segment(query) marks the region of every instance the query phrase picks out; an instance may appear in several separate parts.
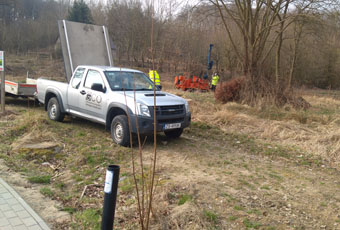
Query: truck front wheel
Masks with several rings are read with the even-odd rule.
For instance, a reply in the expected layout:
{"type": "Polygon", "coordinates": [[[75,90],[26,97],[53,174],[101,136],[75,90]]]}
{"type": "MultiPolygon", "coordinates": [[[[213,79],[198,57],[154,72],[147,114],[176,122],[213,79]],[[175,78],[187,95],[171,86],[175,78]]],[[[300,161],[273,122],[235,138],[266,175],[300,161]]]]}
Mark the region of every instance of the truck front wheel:
{"type": "Polygon", "coordinates": [[[64,120],[64,118],[65,114],[61,112],[61,109],[58,101],[56,97],[52,97],[48,102],[48,106],[47,107],[48,111],[48,115],[51,120],[58,121],[60,122],[64,120]]]}
{"type": "Polygon", "coordinates": [[[164,131],[165,135],[169,138],[174,138],[172,139],[178,138],[180,137],[183,131],[183,128],[177,128],[179,129],[167,130],[169,131],[164,131]]]}
{"type": "Polygon", "coordinates": [[[130,137],[128,124],[128,120],[126,115],[119,115],[115,117],[114,118],[111,123],[111,133],[113,141],[118,144],[122,146],[128,146],[130,142],[130,137]]]}

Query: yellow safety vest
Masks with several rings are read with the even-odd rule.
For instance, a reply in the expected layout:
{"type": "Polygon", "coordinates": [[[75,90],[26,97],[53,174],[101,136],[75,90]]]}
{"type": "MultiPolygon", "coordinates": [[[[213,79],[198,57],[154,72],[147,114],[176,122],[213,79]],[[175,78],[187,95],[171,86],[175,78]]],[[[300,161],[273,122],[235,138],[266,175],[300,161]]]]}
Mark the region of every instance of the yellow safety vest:
{"type": "Polygon", "coordinates": [[[216,86],[219,80],[219,76],[218,75],[214,75],[212,78],[212,83],[211,84],[215,86],[216,86]]]}
{"type": "Polygon", "coordinates": [[[151,70],[149,73],[149,77],[155,84],[156,85],[160,85],[160,79],[158,74],[156,70],[151,70]]]}

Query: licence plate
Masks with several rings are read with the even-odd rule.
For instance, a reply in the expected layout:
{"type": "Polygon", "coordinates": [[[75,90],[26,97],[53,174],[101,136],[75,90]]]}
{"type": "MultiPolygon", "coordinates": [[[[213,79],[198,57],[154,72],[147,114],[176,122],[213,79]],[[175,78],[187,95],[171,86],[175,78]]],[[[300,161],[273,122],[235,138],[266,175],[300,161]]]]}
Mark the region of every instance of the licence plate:
{"type": "Polygon", "coordinates": [[[170,129],[180,128],[181,127],[181,123],[175,123],[171,124],[165,124],[164,127],[165,130],[170,129]]]}

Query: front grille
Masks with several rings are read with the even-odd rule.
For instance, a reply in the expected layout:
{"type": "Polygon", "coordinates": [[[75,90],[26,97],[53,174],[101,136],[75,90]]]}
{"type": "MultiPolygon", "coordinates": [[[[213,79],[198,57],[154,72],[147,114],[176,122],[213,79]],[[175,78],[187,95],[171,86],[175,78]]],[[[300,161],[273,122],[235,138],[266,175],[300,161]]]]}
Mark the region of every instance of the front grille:
{"type": "Polygon", "coordinates": [[[164,123],[168,124],[173,123],[179,123],[184,122],[184,118],[176,118],[174,119],[159,119],[158,122],[159,123],[163,124],[164,123]]]}
{"type": "MultiPolygon", "coordinates": [[[[156,109],[156,116],[162,116],[173,115],[184,114],[184,105],[173,105],[169,106],[157,106],[156,109]]],[[[153,111],[153,107],[151,105],[150,110],[151,111],[153,111]]]]}

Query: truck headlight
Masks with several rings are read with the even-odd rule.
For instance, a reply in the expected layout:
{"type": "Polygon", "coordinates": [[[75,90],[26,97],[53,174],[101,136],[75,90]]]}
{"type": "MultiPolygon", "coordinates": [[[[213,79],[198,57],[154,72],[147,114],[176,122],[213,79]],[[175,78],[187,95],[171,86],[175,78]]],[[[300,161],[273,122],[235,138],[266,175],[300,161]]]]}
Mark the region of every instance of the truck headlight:
{"type": "Polygon", "coordinates": [[[144,116],[150,117],[150,112],[148,106],[147,106],[143,104],[138,104],[137,109],[138,107],[138,114],[144,116]]]}
{"type": "Polygon", "coordinates": [[[189,113],[190,111],[189,105],[187,101],[185,104],[186,113],[189,113]]]}

